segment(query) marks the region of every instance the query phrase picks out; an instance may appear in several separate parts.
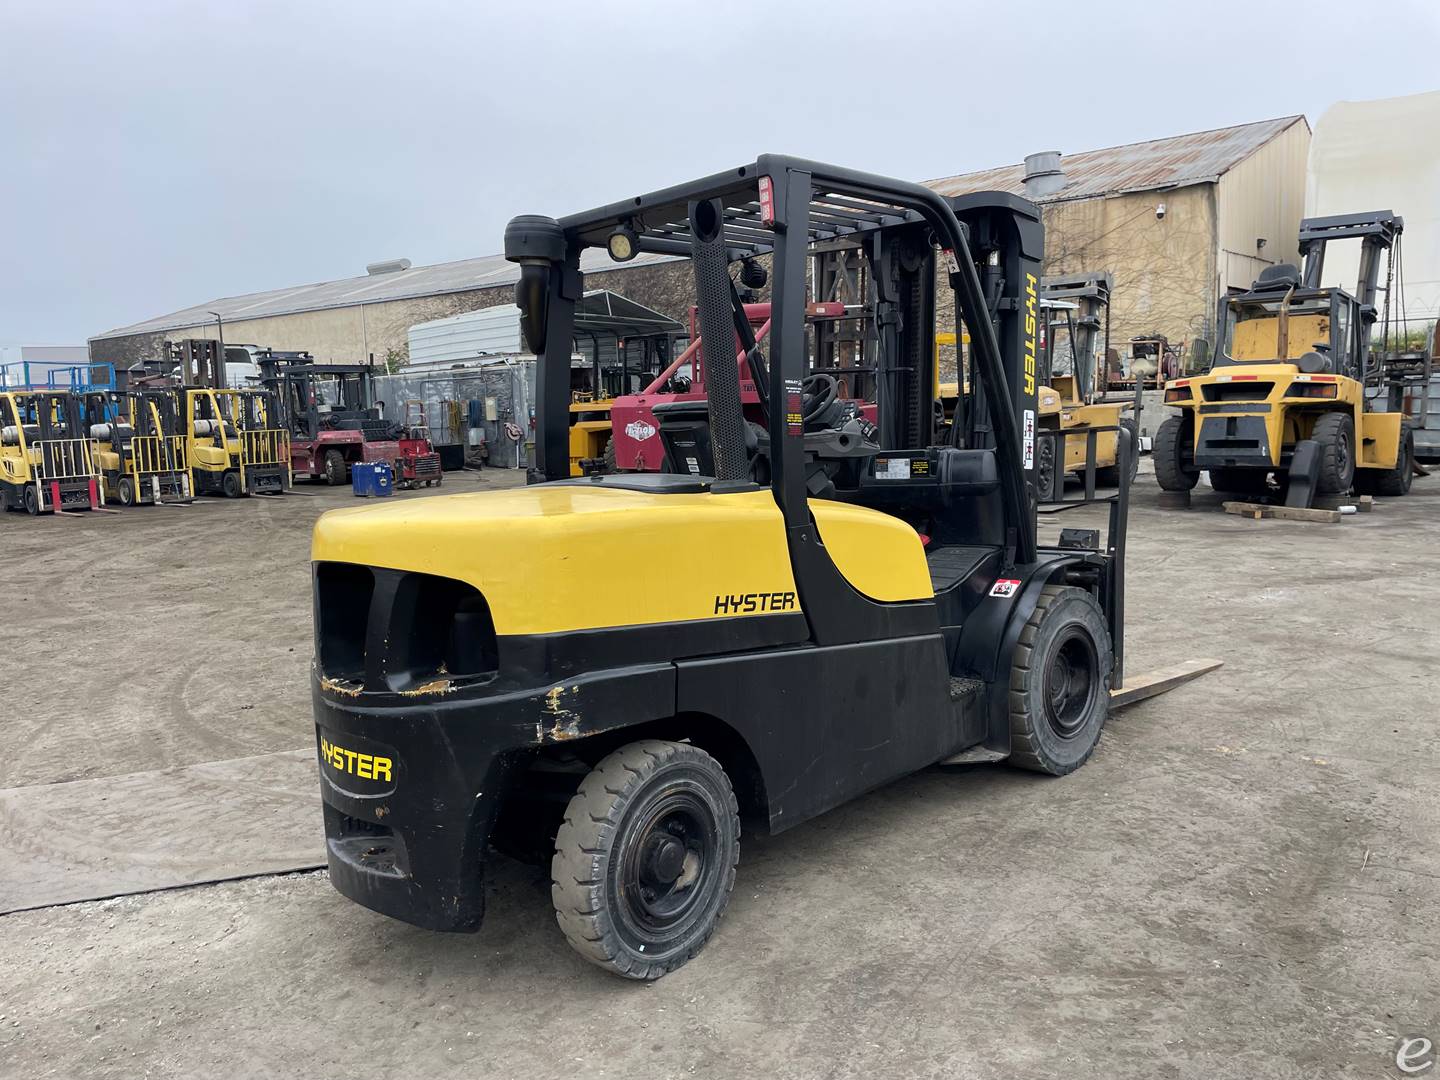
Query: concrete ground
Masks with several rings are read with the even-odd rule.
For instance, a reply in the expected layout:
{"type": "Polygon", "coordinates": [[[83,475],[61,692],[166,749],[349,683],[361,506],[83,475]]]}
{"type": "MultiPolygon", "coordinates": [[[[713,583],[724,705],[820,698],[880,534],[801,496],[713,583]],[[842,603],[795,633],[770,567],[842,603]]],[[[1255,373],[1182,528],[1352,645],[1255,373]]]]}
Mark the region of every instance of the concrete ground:
{"type": "MultiPolygon", "coordinates": [[[[736,894],[720,930],[699,959],[653,986],[629,984],[585,964],[555,928],[543,872],[496,857],[485,927],[476,936],[438,936],[382,918],[341,899],[322,874],[269,877],[0,917],[0,1075],[21,1077],[368,1076],[944,1077],[1265,1078],[1397,1076],[1397,1038],[1419,1033],[1440,1043],[1440,776],[1433,753],[1440,687],[1440,476],[1337,526],[1238,519],[1205,492],[1190,513],[1158,510],[1153,480],[1141,475],[1130,533],[1128,666],[1133,673],[1203,655],[1225,660],[1221,672],[1115,715],[1091,764],[1062,781],[991,767],[926,770],[771,840],[745,837],[736,894]]],[[[312,737],[305,675],[311,647],[306,534],[323,508],[353,504],[347,493],[309,487],[310,497],[128,512],[120,518],[0,519],[7,571],[0,597],[0,654],[7,656],[0,787],[50,783],[304,747],[312,737]]],[[[515,476],[449,479],[445,492],[512,481],[515,476]]]]}

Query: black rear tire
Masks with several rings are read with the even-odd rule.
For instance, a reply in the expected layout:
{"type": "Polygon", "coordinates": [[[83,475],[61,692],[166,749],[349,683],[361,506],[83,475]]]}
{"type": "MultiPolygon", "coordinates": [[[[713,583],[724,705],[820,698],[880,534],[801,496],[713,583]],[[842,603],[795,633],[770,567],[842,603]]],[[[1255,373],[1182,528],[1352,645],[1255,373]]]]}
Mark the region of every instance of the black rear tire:
{"type": "Polygon", "coordinates": [[[1317,491],[1324,494],[1340,494],[1350,491],[1355,478],[1354,423],[1350,414],[1339,412],[1327,412],[1316,418],[1310,438],[1320,445],[1320,470],[1317,491]]]}
{"type": "Polygon", "coordinates": [[[1355,486],[1357,492],[1395,497],[1407,495],[1411,487],[1415,452],[1413,430],[1407,426],[1402,426],[1399,450],[1396,467],[1387,470],[1373,469],[1356,469],[1355,486]]]}
{"type": "Polygon", "coordinates": [[[559,925],[572,946],[590,962],[633,980],[655,980],[683,965],[704,947],[729,902],[738,861],[740,827],[737,802],[728,778],[718,762],[693,744],[643,739],[607,755],[581,782],[556,836],[552,869],[552,897],[559,925]]]}
{"type": "Polygon", "coordinates": [[[336,449],[326,450],[324,458],[324,473],[327,484],[334,486],[340,486],[346,482],[348,469],[342,453],[336,449]]]}
{"type": "Polygon", "coordinates": [[[1194,440],[1192,419],[1188,413],[1181,416],[1171,416],[1164,420],[1158,428],[1154,439],[1153,454],[1157,482],[1162,490],[1179,492],[1192,490],[1198,483],[1200,472],[1194,465],[1194,440]]]}
{"type": "Polygon", "coordinates": [[[1037,434],[1035,452],[1035,469],[1037,498],[1040,503],[1058,501],[1063,495],[1064,479],[1063,472],[1058,474],[1056,470],[1057,438],[1041,436],[1037,434]]]}
{"type": "Polygon", "coordinates": [[[1113,649],[1102,609],[1091,593],[1079,588],[1047,585],[1019,638],[1012,660],[1009,688],[1009,710],[1012,745],[1010,763],[1017,767],[1058,776],[1077,770],[1092,754],[1108,716],[1113,649]]]}
{"type": "MultiPolygon", "coordinates": [[[[1129,465],[1129,481],[1133,484],[1138,472],[1139,455],[1138,428],[1136,421],[1129,419],[1122,419],[1119,425],[1130,432],[1131,440],[1131,455],[1129,465]]],[[[1118,461],[1119,447],[1117,438],[1117,465],[1096,468],[1096,487],[1119,488],[1120,474],[1118,461]]]]}
{"type": "Polygon", "coordinates": [[[1252,495],[1268,494],[1270,490],[1268,483],[1269,472],[1264,469],[1235,467],[1236,468],[1211,468],[1209,472],[1211,486],[1215,491],[1252,495]]]}

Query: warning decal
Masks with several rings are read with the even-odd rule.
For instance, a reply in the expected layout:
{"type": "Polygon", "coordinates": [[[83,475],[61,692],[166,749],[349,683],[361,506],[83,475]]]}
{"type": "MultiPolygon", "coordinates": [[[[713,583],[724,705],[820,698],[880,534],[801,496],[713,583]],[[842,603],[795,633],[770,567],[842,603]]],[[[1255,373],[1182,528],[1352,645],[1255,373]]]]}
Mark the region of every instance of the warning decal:
{"type": "Polygon", "coordinates": [[[1034,467],[1035,419],[1035,412],[1031,409],[1025,409],[1023,415],[1023,441],[1022,466],[1026,471],[1034,467]]]}
{"type": "Polygon", "coordinates": [[[994,584],[988,594],[993,597],[1009,597],[1014,595],[1021,585],[1021,581],[1017,579],[999,579],[994,584]]]}

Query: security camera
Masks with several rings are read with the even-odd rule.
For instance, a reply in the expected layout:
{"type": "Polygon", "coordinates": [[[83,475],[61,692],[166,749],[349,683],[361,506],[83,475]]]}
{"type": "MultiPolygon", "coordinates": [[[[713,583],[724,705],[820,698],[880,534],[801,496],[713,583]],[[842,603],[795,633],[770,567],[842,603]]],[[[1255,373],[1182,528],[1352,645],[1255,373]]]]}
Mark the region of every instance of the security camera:
{"type": "Polygon", "coordinates": [[[1166,206],[1163,202],[1156,205],[1155,214],[1157,220],[1163,220],[1166,215],[1166,206]]]}

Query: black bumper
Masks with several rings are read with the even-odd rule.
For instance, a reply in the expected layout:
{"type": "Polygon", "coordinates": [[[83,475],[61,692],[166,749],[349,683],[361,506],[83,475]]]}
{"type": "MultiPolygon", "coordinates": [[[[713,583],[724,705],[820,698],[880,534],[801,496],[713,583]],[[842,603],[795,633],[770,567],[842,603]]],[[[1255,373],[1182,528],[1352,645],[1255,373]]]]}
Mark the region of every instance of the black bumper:
{"type": "Polygon", "coordinates": [[[483,915],[483,864],[491,824],[500,800],[507,756],[501,746],[476,737],[490,718],[472,705],[461,724],[451,722],[441,710],[425,707],[345,708],[326,699],[317,688],[314,700],[329,874],[336,889],[359,904],[395,918],[432,930],[475,931],[483,915]],[[360,778],[346,752],[391,760],[390,781],[360,778]]]}
{"type": "Polygon", "coordinates": [[[326,687],[311,677],[330,878],[339,892],[365,907],[430,930],[477,931],[484,911],[483,872],[491,830],[514,776],[526,767],[537,750],[606,729],[669,714],[674,708],[674,668],[666,663],[570,677],[561,687],[482,688],[475,692],[419,699],[393,694],[350,693],[326,687]]]}
{"type": "Polygon", "coordinates": [[[1289,454],[1283,447],[1280,462],[1276,463],[1269,443],[1265,417],[1252,415],[1232,416],[1199,416],[1200,428],[1195,451],[1195,465],[1198,469],[1249,467],[1269,470],[1288,466],[1289,454]]]}

